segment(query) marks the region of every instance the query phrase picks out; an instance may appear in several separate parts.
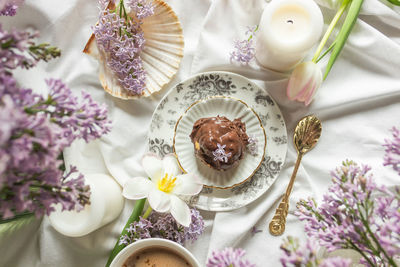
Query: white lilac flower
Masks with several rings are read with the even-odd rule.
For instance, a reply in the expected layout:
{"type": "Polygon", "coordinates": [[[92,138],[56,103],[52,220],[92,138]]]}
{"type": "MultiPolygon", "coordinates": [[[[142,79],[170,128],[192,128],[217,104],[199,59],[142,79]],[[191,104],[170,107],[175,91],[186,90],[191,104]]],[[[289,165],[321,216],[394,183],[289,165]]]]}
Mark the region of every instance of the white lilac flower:
{"type": "Polygon", "coordinates": [[[232,154],[231,152],[227,153],[226,153],[225,149],[226,145],[222,145],[218,143],[217,144],[217,149],[214,151],[212,153],[214,157],[213,161],[218,161],[227,163],[228,161],[228,156],[229,158],[232,154]]]}
{"type": "Polygon", "coordinates": [[[287,88],[287,95],[290,100],[294,100],[305,103],[305,105],[309,105],[311,102],[316,92],[321,85],[323,79],[321,70],[316,63],[310,61],[308,62],[304,62],[298,65],[291,74],[287,88]]]}
{"type": "Polygon", "coordinates": [[[161,160],[154,154],[147,154],[142,161],[142,165],[148,177],[134,177],[126,182],[123,189],[123,196],[129,199],[138,199],[147,198],[152,209],[158,212],[170,212],[179,224],[188,227],[191,222],[191,217],[190,210],[186,203],[177,196],[180,195],[195,195],[199,193],[203,186],[197,179],[197,177],[191,174],[182,174],[179,165],[175,156],[171,154],[166,156],[161,160]]]}
{"type": "Polygon", "coordinates": [[[254,156],[257,156],[258,152],[258,141],[255,135],[250,135],[248,139],[248,143],[247,148],[250,154],[254,156]]]}

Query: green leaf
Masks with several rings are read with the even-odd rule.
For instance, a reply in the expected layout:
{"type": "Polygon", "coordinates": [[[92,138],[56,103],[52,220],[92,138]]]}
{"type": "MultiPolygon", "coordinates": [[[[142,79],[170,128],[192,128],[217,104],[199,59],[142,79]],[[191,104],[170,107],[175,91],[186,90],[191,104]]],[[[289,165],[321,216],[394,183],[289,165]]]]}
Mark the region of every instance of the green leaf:
{"type": "Polygon", "coordinates": [[[337,36],[335,40],[335,45],[332,52],[324,75],[324,81],[340,53],[344,45],[347,40],[350,33],[353,28],[356,21],[362,5],[363,1],[364,0],[352,0],[345,20],[342,27],[337,36]]]}
{"type": "Polygon", "coordinates": [[[387,1],[395,5],[400,6],[400,1],[398,0],[389,0],[387,1]]]}
{"type": "Polygon", "coordinates": [[[12,218],[8,219],[4,219],[0,220],[0,238],[4,237],[5,235],[12,234],[20,229],[26,225],[34,221],[35,217],[33,213],[27,212],[19,214],[12,218]]]}
{"type": "Polygon", "coordinates": [[[139,216],[140,216],[143,210],[145,202],[146,202],[146,198],[135,201],[136,202],[134,208],[131,215],[126,224],[117,241],[111,253],[107,262],[106,267],[108,267],[117,254],[126,246],[124,245],[119,245],[119,241],[120,237],[126,234],[127,234],[127,229],[132,222],[137,221],[139,220],[139,216]]]}

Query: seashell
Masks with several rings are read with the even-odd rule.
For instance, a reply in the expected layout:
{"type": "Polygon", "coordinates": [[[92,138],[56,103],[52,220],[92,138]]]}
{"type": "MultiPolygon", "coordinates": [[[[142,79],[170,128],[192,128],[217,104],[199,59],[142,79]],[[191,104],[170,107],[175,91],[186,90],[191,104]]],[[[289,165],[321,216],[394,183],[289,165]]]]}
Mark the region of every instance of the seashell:
{"type": "Polygon", "coordinates": [[[146,72],[146,87],[142,95],[137,95],[126,90],[120,86],[117,79],[107,65],[104,57],[100,52],[97,46],[94,34],[92,34],[85,47],[83,52],[93,57],[99,61],[99,79],[105,91],[114,96],[123,99],[135,99],[143,96],[146,97],[161,90],[165,84],[169,82],[178,70],[180,62],[183,56],[184,48],[184,41],[183,32],[178,18],[170,6],[161,0],[153,0],[154,8],[154,15],[143,19],[142,27],[146,41],[145,46],[139,55],[143,61],[143,66],[146,72]]]}

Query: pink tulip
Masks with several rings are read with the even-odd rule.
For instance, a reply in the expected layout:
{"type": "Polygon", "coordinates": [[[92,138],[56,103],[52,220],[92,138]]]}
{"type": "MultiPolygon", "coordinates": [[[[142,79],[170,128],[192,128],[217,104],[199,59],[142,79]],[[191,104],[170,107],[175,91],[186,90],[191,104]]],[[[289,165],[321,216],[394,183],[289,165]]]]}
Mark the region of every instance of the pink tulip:
{"type": "Polygon", "coordinates": [[[298,65],[293,71],[288,83],[287,90],[287,95],[290,100],[295,100],[300,102],[304,102],[306,106],[310,104],[317,90],[321,86],[322,80],[322,74],[321,70],[316,63],[310,61],[308,62],[304,62],[298,65]]]}

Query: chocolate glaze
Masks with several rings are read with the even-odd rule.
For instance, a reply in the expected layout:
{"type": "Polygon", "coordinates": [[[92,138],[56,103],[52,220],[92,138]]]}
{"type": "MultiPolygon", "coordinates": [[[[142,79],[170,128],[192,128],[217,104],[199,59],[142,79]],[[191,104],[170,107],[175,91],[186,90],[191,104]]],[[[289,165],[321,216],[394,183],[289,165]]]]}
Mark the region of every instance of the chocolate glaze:
{"type": "Polygon", "coordinates": [[[243,157],[244,152],[248,143],[248,138],[245,125],[239,118],[232,121],[225,117],[216,116],[216,117],[202,118],[196,121],[193,127],[190,137],[195,147],[195,152],[196,156],[208,165],[217,170],[226,170],[236,165],[243,157]],[[227,161],[215,160],[213,153],[219,146],[216,144],[225,145],[224,149],[227,154],[232,153],[227,157],[227,161]]]}

